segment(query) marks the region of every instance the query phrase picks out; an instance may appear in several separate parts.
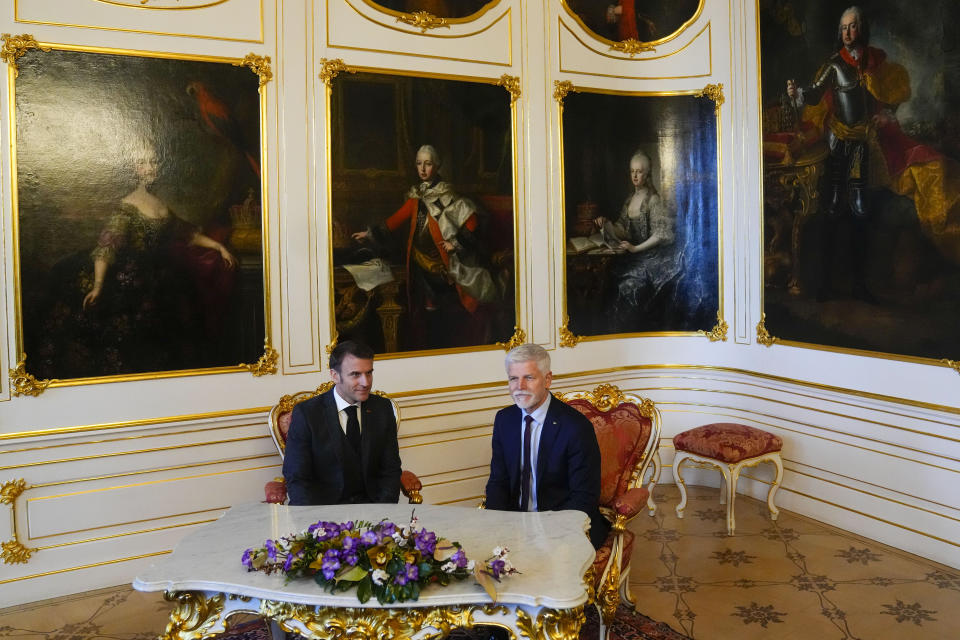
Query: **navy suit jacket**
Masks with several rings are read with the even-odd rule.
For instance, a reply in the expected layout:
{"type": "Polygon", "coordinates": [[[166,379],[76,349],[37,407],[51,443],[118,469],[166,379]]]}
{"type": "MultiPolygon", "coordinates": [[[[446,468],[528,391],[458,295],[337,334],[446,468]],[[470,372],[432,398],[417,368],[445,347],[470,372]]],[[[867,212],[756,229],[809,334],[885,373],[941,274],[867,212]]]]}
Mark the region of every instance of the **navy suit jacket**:
{"type": "MultiPolygon", "coordinates": [[[[598,505],[601,485],[601,461],[599,448],[593,426],[583,414],[552,396],[541,432],[536,469],[537,507],[539,511],[574,509],[586,513],[591,519],[590,539],[595,548],[601,547],[610,530],[609,521],[600,513],[598,505]]],[[[515,405],[499,411],[495,416],[490,474],[486,488],[487,509],[519,511],[522,446],[522,410],[515,405]]]]}
{"type": "MultiPolygon", "coordinates": [[[[298,404],[293,409],[285,450],[283,472],[291,505],[341,504],[349,500],[344,494],[344,446],[348,446],[339,421],[334,391],[331,389],[321,395],[298,404]]],[[[390,400],[371,394],[361,405],[361,469],[367,501],[373,503],[397,503],[400,495],[401,462],[398,449],[396,421],[390,400]]]]}

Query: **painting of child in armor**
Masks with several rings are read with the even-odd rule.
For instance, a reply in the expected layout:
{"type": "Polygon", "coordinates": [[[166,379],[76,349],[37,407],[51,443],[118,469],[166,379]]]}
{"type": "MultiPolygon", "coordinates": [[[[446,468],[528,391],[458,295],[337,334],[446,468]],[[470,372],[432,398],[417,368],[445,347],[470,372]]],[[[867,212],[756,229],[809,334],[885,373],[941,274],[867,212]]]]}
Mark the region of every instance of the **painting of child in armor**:
{"type": "Polygon", "coordinates": [[[715,102],[692,96],[639,96],[600,94],[583,91],[566,95],[563,106],[563,147],[566,230],[566,304],[569,330],[576,335],[589,336],[651,332],[711,330],[719,312],[717,151],[715,102]]]}
{"type": "Polygon", "coordinates": [[[875,0],[851,6],[816,0],[761,0],[759,18],[763,113],[764,241],[764,308],[767,330],[782,341],[935,359],[960,357],[956,320],[960,311],[960,78],[957,71],[960,60],[960,5],[949,0],[930,0],[919,13],[891,0],[875,0]]]}
{"type": "Polygon", "coordinates": [[[17,202],[22,340],[26,371],[38,378],[66,380],[232,367],[257,361],[264,351],[264,302],[260,196],[259,79],[250,69],[219,63],[59,50],[33,51],[21,57],[15,86],[16,114],[17,202]]]}

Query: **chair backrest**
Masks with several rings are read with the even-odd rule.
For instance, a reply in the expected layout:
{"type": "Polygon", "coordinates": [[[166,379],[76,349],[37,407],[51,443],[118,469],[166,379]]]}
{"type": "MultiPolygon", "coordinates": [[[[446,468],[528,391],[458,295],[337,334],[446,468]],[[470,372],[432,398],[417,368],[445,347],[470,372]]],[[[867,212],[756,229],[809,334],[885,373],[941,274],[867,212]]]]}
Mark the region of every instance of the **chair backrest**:
{"type": "Polygon", "coordinates": [[[601,454],[601,493],[599,502],[601,506],[610,506],[616,497],[642,483],[644,474],[659,444],[661,425],[661,415],[651,400],[620,391],[615,385],[601,384],[592,391],[571,392],[556,394],[560,399],[569,404],[585,415],[594,426],[601,454]]]}
{"type": "MultiPolygon", "coordinates": [[[[283,459],[293,408],[299,403],[317,396],[330,390],[334,385],[334,381],[328,381],[312,391],[302,391],[281,397],[277,404],[271,409],[268,419],[272,437],[280,455],[283,459]]],[[[397,402],[381,391],[373,391],[373,394],[386,398],[390,401],[398,428],[400,421],[400,410],[397,402]]]]}

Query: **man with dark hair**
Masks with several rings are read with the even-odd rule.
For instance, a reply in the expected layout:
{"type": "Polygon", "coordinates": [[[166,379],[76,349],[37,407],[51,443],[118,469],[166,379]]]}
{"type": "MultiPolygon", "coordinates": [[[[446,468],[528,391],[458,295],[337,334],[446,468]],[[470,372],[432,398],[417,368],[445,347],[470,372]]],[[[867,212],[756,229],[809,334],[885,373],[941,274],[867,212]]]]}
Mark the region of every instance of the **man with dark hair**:
{"type": "Polygon", "coordinates": [[[396,420],[390,400],[371,394],[374,352],[367,345],[354,341],[344,341],[334,348],[329,357],[330,376],[336,385],[327,392],[298,404],[293,409],[287,441],[283,472],[291,505],[345,504],[356,503],[397,503],[400,493],[401,462],[398,449],[396,420]]]}
{"type": "Polygon", "coordinates": [[[595,548],[601,547],[610,530],[610,524],[598,509],[601,484],[601,457],[593,425],[585,416],[549,393],[552,378],[549,353],[537,344],[526,344],[509,351],[505,362],[510,392],[516,405],[500,410],[495,417],[489,478],[486,488],[486,507],[490,509],[516,511],[579,510],[590,516],[590,539],[595,548]]]}

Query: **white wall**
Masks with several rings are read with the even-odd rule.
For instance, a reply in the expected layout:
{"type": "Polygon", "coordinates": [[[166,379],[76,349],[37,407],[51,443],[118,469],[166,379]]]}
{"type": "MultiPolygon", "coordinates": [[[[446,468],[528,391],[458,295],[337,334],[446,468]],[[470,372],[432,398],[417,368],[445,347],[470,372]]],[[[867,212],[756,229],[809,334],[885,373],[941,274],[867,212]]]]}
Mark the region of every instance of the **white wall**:
{"type": "MultiPolygon", "coordinates": [[[[219,516],[230,504],[261,499],[263,483],[281,472],[265,426],[266,411],[282,394],[314,387],[326,380],[320,351],[330,340],[325,87],[318,77],[321,58],[341,58],[351,66],[432,72],[491,79],[507,74],[521,78],[516,147],[521,324],[530,338],[552,350],[557,389],[566,390],[610,382],[654,399],[664,414],[664,442],[687,427],[714,421],[738,421],[773,431],[784,438],[785,479],[777,502],[786,508],[960,568],[960,505],[952,488],[960,471],[960,377],[947,367],[755,342],[761,310],[761,220],[755,6],[751,0],[708,0],[695,24],[649,59],[612,54],[590,37],[553,0],[504,0],[473,22],[422,35],[359,0],[231,0],[216,2],[154,0],[145,7],[137,0],[18,0],[0,8],[0,31],[58,44],[241,58],[250,52],[271,57],[274,78],[267,86],[266,157],[272,339],[281,356],[279,375],[256,378],[245,372],[50,388],[38,397],[13,396],[8,379],[0,379],[0,483],[22,479],[26,487],[0,519],[0,541],[17,540],[32,552],[27,563],[0,563],[0,603],[11,604],[125,582],[197,526],[219,516]],[[730,327],[727,341],[714,343],[701,336],[649,337],[584,342],[573,348],[559,347],[563,284],[558,107],[552,96],[554,80],[570,80],[575,86],[632,91],[689,91],[722,82],[725,99],[720,115],[723,314],[730,327]]],[[[421,475],[427,503],[471,503],[483,492],[493,412],[506,403],[500,350],[379,360],[375,386],[397,396],[402,408],[401,451],[405,466],[421,475]]],[[[0,371],[17,366],[14,229],[9,158],[12,132],[8,84],[2,87],[2,124],[0,320],[0,371]]],[[[760,467],[740,490],[761,495],[770,471],[760,467]]],[[[698,481],[716,484],[716,475],[701,474],[698,481]]]]}

